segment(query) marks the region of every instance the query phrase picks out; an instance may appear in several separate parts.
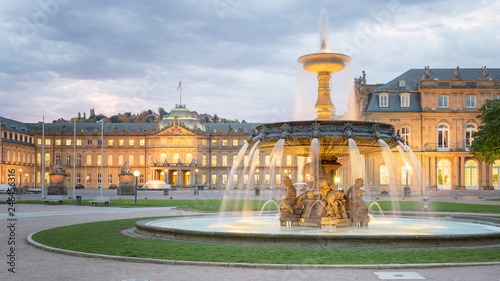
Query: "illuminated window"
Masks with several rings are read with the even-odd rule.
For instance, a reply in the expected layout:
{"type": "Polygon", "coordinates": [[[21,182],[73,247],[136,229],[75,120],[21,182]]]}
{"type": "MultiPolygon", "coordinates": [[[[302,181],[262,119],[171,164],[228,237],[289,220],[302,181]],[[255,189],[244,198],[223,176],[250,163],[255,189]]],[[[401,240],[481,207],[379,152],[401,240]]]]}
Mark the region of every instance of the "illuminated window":
{"type": "Polygon", "coordinates": [[[223,174],[222,177],[222,184],[227,184],[227,174],[223,174]]]}
{"type": "Polygon", "coordinates": [[[388,184],[389,182],[389,173],[386,165],[380,165],[380,184],[388,184]]]}
{"type": "Polygon", "coordinates": [[[135,143],[133,139],[130,139],[129,142],[129,146],[134,146],[135,143]]]}
{"type": "Polygon", "coordinates": [[[401,128],[401,138],[403,139],[403,143],[407,145],[409,145],[410,129],[409,127],[405,126],[401,128]]]}
{"type": "Polygon", "coordinates": [[[280,174],[276,174],[276,184],[280,184],[281,182],[281,175],[280,174]]]}
{"type": "Polygon", "coordinates": [[[191,153],[187,153],[186,156],[186,163],[190,164],[192,162],[193,158],[191,153]]]}
{"type": "Polygon", "coordinates": [[[265,177],[265,182],[266,184],[270,184],[270,174],[266,174],[265,177]]]}
{"type": "Polygon", "coordinates": [[[87,166],[91,166],[92,164],[92,155],[88,154],[87,157],[87,161],[86,162],[87,166]]]}
{"type": "Polygon", "coordinates": [[[228,162],[227,155],[222,155],[222,166],[226,167],[228,166],[228,162]]]}
{"type": "Polygon", "coordinates": [[[51,161],[50,160],[50,153],[46,153],[45,156],[45,164],[46,166],[50,165],[51,161]]]}
{"type": "Polygon", "coordinates": [[[164,146],[167,144],[167,140],[165,139],[161,139],[161,145],[164,146]]]}
{"type": "Polygon", "coordinates": [[[222,139],[222,144],[223,146],[227,146],[227,141],[225,138],[223,141],[222,139]]]}
{"type": "Polygon", "coordinates": [[[260,158],[258,152],[259,151],[256,151],[254,157],[254,166],[259,166],[260,164],[260,158]]]}
{"type": "Polygon", "coordinates": [[[239,144],[239,140],[237,139],[233,139],[233,146],[238,146],[239,144]]]}
{"type": "Polygon", "coordinates": [[[140,139],[140,146],[145,146],[145,139],[140,139]]]}
{"type": "Polygon", "coordinates": [[[217,144],[217,140],[216,139],[212,139],[211,144],[212,142],[212,146],[216,146],[217,144]]]}
{"type": "Polygon", "coordinates": [[[206,144],[206,139],[202,139],[202,145],[205,146],[206,144]]]}
{"type": "Polygon", "coordinates": [[[478,185],[478,170],[477,163],[473,160],[469,160],[465,162],[465,183],[466,189],[477,189],[478,185]]]}
{"type": "Polygon", "coordinates": [[[179,145],[179,139],[173,139],[173,144],[177,146],[179,145]]]}
{"type": "Polygon", "coordinates": [[[202,166],[207,166],[207,156],[206,155],[202,155],[202,166]]]}
{"type": "Polygon", "coordinates": [[[179,153],[174,153],[173,156],[173,163],[176,164],[179,162],[180,158],[180,157],[179,153]]]}
{"type": "Polygon", "coordinates": [[[248,178],[249,178],[247,173],[246,175],[245,173],[244,178],[244,184],[248,184],[248,178]]]}
{"type": "Polygon", "coordinates": [[[472,135],[473,135],[473,133],[477,131],[476,127],[473,125],[470,124],[466,126],[465,140],[465,144],[466,150],[470,150],[469,149],[474,139],[472,135]]]}
{"type": "Polygon", "coordinates": [[[232,158],[232,165],[235,165],[237,161],[237,155],[233,155],[232,158]]]}
{"type": "Polygon", "coordinates": [[[83,145],[82,144],[82,140],[81,139],[77,139],[76,141],[76,145],[79,146],[83,145]]]}
{"type": "Polygon", "coordinates": [[[212,174],[211,184],[212,182],[212,184],[216,184],[217,183],[217,179],[216,174],[212,174]]]}
{"type": "Polygon", "coordinates": [[[113,146],[114,139],[113,141],[113,139],[109,139],[108,142],[108,146],[113,146]]]}
{"type": "Polygon", "coordinates": [[[451,186],[451,168],[450,161],[446,159],[443,159],[438,162],[438,167],[437,165],[438,172],[437,179],[438,189],[447,188],[448,190],[451,186]]]}
{"type": "Polygon", "coordinates": [[[51,140],[49,139],[45,139],[45,145],[51,145],[51,140]]]}
{"type": "Polygon", "coordinates": [[[123,146],[124,145],[124,141],[125,140],[121,139],[119,141],[119,146],[123,146]]]}
{"type": "Polygon", "coordinates": [[[497,160],[493,162],[492,169],[492,181],[494,189],[496,190],[500,189],[500,160],[497,160]]]}
{"type": "Polygon", "coordinates": [[[38,145],[42,145],[42,139],[37,139],[37,143],[38,145]]]}
{"type": "Polygon", "coordinates": [[[101,154],[98,154],[97,161],[97,165],[100,166],[101,164],[101,154]]]}
{"type": "Polygon", "coordinates": [[[443,150],[441,151],[448,150],[449,150],[449,129],[447,125],[443,124],[442,124],[438,126],[438,150],[443,150]]]}
{"type": "Polygon", "coordinates": [[[292,156],[291,155],[287,155],[287,166],[292,166],[292,156]]]}
{"type": "Polygon", "coordinates": [[[254,179],[254,184],[259,184],[260,176],[259,174],[255,174],[254,179]]]}
{"type": "Polygon", "coordinates": [[[244,166],[248,166],[249,164],[249,157],[250,156],[246,155],[244,157],[244,166]]]}
{"type": "Polygon", "coordinates": [[[72,140],[70,139],[66,139],[66,145],[68,146],[72,145],[72,140]]]}
{"type": "Polygon", "coordinates": [[[233,184],[238,184],[238,174],[233,174],[233,184]]]}
{"type": "Polygon", "coordinates": [[[86,183],[91,183],[92,178],[91,177],[91,173],[88,173],[86,179],[86,183]]]}
{"type": "Polygon", "coordinates": [[[205,184],[207,183],[207,176],[208,175],[204,174],[202,176],[202,183],[205,184]]]}
{"type": "MultiPolygon", "coordinates": [[[[402,183],[405,184],[406,184],[406,179],[407,181],[406,174],[407,168],[406,166],[402,166],[402,172],[401,170],[402,176],[402,183]]],[[[409,173],[408,176],[408,184],[411,184],[411,177],[409,173]]],[[[408,172],[410,172],[409,170],[408,172]]]]}
{"type": "Polygon", "coordinates": [[[266,155],[265,158],[265,166],[268,167],[270,166],[270,161],[271,163],[270,159],[271,159],[270,155],[266,155]]]}
{"type": "Polygon", "coordinates": [[[212,159],[211,160],[212,166],[216,166],[217,164],[217,156],[216,155],[212,155],[212,159]]]}
{"type": "Polygon", "coordinates": [[[276,157],[276,166],[281,166],[281,158],[276,157]]]}
{"type": "Polygon", "coordinates": [[[55,140],[55,145],[59,145],[57,146],[61,145],[61,141],[62,140],[59,139],[55,140]]]}

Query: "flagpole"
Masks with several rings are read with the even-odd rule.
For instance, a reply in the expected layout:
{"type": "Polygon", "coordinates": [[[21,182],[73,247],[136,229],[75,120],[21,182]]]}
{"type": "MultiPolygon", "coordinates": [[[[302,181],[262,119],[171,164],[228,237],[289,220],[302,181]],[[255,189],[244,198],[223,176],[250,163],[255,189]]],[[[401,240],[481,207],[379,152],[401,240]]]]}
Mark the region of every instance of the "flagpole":
{"type": "Polygon", "coordinates": [[[73,164],[73,196],[76,200],[76,118],[75,116],[74,123],[74,147],[73,164]]]}

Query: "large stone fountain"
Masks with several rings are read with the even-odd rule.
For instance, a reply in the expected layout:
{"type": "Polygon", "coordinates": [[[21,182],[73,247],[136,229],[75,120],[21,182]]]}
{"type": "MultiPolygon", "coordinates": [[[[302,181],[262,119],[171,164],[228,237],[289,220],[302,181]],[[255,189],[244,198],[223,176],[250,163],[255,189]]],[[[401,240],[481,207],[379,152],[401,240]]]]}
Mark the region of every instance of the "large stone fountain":
{"type": "Polygon", "coordinates": [[[380,140],[384,141],[390,148],[395,147],[400,139],[395,133],[393,125],[373,122],[345,121],[334,120],[332,111],[334,107],[331,100],[330,92],[330,82],[331,74],[341,71],[350,60],[349,56],[330,52],[327,41],[328,27],[326,12],[323,10],[321,17],[321,47],[320,52],[302,56],[298,60],[305,70],[317,74],[318,83],[317,100],[315,107],[317,116],[316,120],[273,123],[257,127],[255,132],[247,139],[250,145],[257,144],[257,148],[261,151],[272,152],[278,142],[282,144],[282,153],[312,158],[311,168],[317,161],[317,169],[312,168],[313,179],[311,189],[297,196],[297,192],[289,178],[284,179],[284,185],[288,189],[279,208],[281,225],[315,226],[322,227],[329,226],[345,227],[354,225],[367,226],[369,221],[368,208],[363,200],[363,178],[356,179],[355,184],[344,193],[336,188],[333,181],[336,170],[341,166],[337,158],[343,156],[348,156],[354,142],[359,153],[363,154],[380,151],[380,140]]]}

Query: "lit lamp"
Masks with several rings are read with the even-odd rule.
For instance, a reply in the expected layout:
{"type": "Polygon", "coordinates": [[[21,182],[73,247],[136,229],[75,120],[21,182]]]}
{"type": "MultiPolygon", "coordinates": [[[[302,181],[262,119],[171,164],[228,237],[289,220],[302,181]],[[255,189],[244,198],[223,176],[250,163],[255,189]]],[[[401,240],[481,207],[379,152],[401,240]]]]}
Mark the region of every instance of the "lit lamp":
{"type": "Polygon", "coordinates": [[[340,178],[339,177],[335,177],[335,179],[334,179],[336,188],[338,191],[339,181],[340,183],[340,178]]]}
{"type": "Polygon", "coordinates": [[[135,201],[134,205],[136,208],[137,204],[137,190],[138,178],[140,174],[140,173],[137,169],[133,174],[136,180],[135,183],[135,201]]]}

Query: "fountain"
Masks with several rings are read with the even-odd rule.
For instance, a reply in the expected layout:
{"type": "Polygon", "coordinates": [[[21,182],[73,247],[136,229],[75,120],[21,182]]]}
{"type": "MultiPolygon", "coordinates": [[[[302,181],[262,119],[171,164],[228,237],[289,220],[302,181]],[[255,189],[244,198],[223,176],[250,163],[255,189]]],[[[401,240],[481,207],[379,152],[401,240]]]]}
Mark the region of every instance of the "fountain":
{"type": "MultiPolygon", "coordinates": [[[[254,163],[253,156],[260,151],[271,152],[271,172],[273,176],[275,159],[281,159],[282,154],[309,157],[312,180],[309,184],[310,188],[299,195],[290,178],[286,176],[283,180],[286,191],[278,208],[279,216],[279,223],[275,221],[276,216],[225,216],[215,218],[171,219],[136,222],[136,233],[175,240],[235,244],[301,246],[354,247],[415,247],[444,246],[480,245],[500,242],[500,222],[491,220],[479,225],[476,218],[454,216],[463,222],[433,219],[411,219],[400,217],[390,219],[384,218],[370,221],[371,211],[363,199],[364,173],[355,169],[352,174],[356,182],[345,192],[337,188],[334,181],[336,171],[341,165],[338,161],[340,157],[350,157],[351,167],[364,167],[361,154],[383,151],[384,159],[389,167],[393,164],[391,149],[401,144],[401,138],[396,134],[393,126],[389,124],[359,121],[334,120],[332,112],[334,107],[330,95],[330,81],[331,75],[342,70],[350,60],[349,56],[330,52],[328,48],[326,12],[322,11],[321,49],[319,53],[311,54],[300,57],[298,61],[306,71],[317,74],[318,85],[317,100],[315,107],[317,117],[313,120],[270,123],[256,127],[237,157],[236,164],[231,170],[230,178],[238,170],[238,165],[247,149],[251,147],[249,155],[250,163],[254,163]]],[[[252,165],[248,168],[251,179],[255,169],[252,165]]],[[[403,146],[413,159],[411,150],[403,146]]],[[[403,149],[399,149],[405,158],[403,149]]],[[[226,192],[230,189],[229,183],[226,192]]]]}

